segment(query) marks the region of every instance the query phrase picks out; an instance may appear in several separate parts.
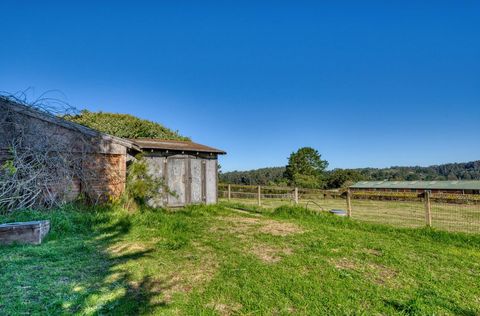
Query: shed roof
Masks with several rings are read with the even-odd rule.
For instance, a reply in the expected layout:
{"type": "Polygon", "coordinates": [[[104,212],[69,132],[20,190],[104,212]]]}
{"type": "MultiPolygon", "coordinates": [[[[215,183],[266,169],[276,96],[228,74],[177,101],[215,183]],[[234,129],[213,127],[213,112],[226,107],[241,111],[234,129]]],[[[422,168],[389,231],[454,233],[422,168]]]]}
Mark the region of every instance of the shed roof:
{"type": "Polygon", "coordinates": [[[200,144],[189,141],[169,140],[158,139],[146,138],[139,138],[137,139],[129,139],[132,141],[138,146],[142,149],[165,150],[181,151],[194,152],[211,153],[220,154],[226,154],[225,151],[200,144]]]}
{"type": "Polygon", "coordinates": [[[351,188],[364,189],[432,189],[463,190],[480,190],[480,181],[472,180],[457,180],[455,181],[365,181],[359,182],[351,186],[351,188]]]}

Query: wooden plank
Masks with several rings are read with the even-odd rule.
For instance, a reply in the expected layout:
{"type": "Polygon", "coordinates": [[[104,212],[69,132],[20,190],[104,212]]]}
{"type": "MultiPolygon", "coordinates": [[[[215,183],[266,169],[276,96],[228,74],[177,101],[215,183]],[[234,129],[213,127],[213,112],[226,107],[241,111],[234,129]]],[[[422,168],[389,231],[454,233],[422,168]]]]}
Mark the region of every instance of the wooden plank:
{"type": "Polygon", "coordinates": [[[430,227],[432,226],[432,222],[431,205],[431,191],[427,190],[425,192],[425,217],[426,225],[430,227]]]}
{"type": "Polygon", "coordinates": [[[217,160],[215,159],[209,159],[207,160],[206,161],[206,183],[207,181],[206,188],[206,203],[209,204],[213,204],[217,202],[217,160]]]}
{"type": "Polygon", "coordinates": [[[349,188],[347,191],[346,202],[347,200],[347,216],[350,217],[352,216],[352,209],[351,196],[351,192],[349,188]]]}
{"type": "Polygon", "coordinates": [[[206,162],[203,158],[202,161],[202,169],[201,173],[202,179],[202,202],[206,204],[207,200],[207,182],[206,178],[207,174],[206,169],[206,162]]]}
{"type": "Polygon", "coordinates": [[[258,206],[261,206],[261,186],[258,186],[258,191],[257,195],[258,201],[257,200],[258,206]]]}

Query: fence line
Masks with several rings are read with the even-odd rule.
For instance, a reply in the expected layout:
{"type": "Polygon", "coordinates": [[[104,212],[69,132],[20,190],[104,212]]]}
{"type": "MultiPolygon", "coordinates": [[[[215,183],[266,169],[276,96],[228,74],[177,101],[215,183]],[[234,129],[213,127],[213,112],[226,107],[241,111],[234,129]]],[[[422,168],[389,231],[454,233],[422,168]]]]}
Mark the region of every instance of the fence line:
{"type": "Polygon", "coordinates": [[[288,187],[232,185],[220,184],[218,190],[220,200],[239,202],[272,208],[287,204],[302,206],[315,211],[344,210],[349,217],[368,222],[392,224],[397,226],[414,227],[429,226],[444,230],[480,233],[480,194],[455,194],[437,193],[433,194],[429,191],[419,192],[397,192],[330,190],[314,190],[288,187]]]}

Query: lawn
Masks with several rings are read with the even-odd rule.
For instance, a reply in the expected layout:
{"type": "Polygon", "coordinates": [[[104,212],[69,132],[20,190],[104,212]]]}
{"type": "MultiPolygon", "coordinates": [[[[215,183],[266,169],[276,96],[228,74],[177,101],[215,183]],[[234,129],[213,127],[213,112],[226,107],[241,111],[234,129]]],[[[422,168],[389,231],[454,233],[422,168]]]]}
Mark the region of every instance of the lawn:
{"type": "Polygon", "coordinates": [[[115,315],[155,314],[162,315],[256,315],[325,314],[472,315],[480,315],[480,235],[449,233],[420,228],[397,228],[361,222],[331,215],[306,212],[304,208],[283,207],[273,210],[235,204],[224,203],[214,206],[196,206],[174,211],[147,210],[130,213],[115,206],[87,209],[71,206],[50,212],[27,211],[8,218],[0,216],[0,222],[16,220],[51,219],[52,231],[41,246],[0,246],[0,315],[108,314],[115,315]]]}

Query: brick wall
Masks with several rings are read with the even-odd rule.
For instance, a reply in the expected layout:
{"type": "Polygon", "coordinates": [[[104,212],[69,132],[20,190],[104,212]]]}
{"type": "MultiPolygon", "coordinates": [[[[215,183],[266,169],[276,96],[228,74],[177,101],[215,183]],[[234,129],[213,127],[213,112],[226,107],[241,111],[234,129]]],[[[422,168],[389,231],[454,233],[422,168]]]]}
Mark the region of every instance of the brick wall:
{"type": "Polygon", "coordinates": [[[92,154],[90,159],[85,165],[85,169],[88,170],[88,176],[87,183],[82,184],[87,187],[81,188],[81,191],[90,193],[102,200],[119,197],[124,192],[126,183],[126,154],[92,154]]]}
{"type": "Polygon", "coordinates": [[[8,110],[10,105],[0,100],[0,113],[6,113],[10,116],[14,115],[13,120],[15,124],[6,124],[4,117],[0,117],[0,122],[4,121],[0,126],[0,163],[8,158],[8,150],[9,142],[15,134],[15,130],[28,127],[23,135],[26,148],[33,148],[32,144],[38,145],[40,139],[60,145],[67,150],[71,150],[83,156],[80,161],[84,161],[83,169],[86,180],[82,182],[78,179],[71,180],[65,179],[60,179],[51,186],[63,187],[68,186],[69,190],[67,200],[73,200],[81,193],[93,194],[93,198],[104,200],[120,196],[125,191],[126,173],[126,161],[127,149],[124,144],[115,141],[110,138],[95,132],[87,135],[79,129],[72,129],[67,126],[62,126],[48,119],[43,119],[41,114],[32,114],[28,111],[18,112],[8,110]]]}

